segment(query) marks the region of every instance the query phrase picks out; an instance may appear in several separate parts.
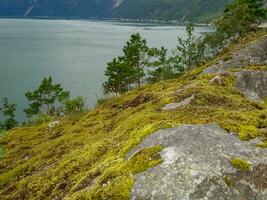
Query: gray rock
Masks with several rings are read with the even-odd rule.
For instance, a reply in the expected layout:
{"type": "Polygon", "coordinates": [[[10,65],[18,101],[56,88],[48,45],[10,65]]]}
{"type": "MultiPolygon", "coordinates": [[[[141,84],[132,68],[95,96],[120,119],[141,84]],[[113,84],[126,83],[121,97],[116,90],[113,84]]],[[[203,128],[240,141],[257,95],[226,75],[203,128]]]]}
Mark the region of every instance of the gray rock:
{"type": "Polygon", "coordinates": [[[144,139],[139,146],[131,150],[127,155],[127,159],[142,149],[161,144],[164,148],[161,153],[163,159],[163,163],[147,170],[146,172],[136,175],[136,180],[131,192],[131,200],[149,199],[168,200],[197,200],[201,199],[210,200],[238,200],[242,199],[247,200],[263,200],[267,199],[267,150],[254,145],[259,141],[253,141],[245,142],[241,141],[234,135],[227,132],[223,129],[216,125],[184,125],[179,127],[158,131],[144,139]],[[235,157],[238,157],[247,160],[251,165],[251,169],[247,171],[238,170],[232,167],[230,160],[235,157]],[[232,184],[227,184],[226,177],[234,183],[232,184]]]}
{"type": "Polygon", "coordinates": [[[223,80],[220,75],[215,76],[212,80],[211,78],[210,82],[211,84],[222,85],[224,84],[223,80]]]}
{"type": "Polygon", "coordinates": [[[209,74],[214,73],[218,74],[228,70],[230,69],[241,68],[254,65],[267,65],[267,37],[265,37],[255,42],[253,42],[247,46],[237,51],[230,56],[229,60],[223,60],[225,59],[220,60],[215,64],[214,64],[207,68],[201,73],[204,74],[209,74]]]}
{"type": "Polygon", "coordinates": [[[60,123],[60,121],[52,121],[54,122],[50,122],[48,125],[49,129],[51,129],[59,125],[60,123]]]}
{"type": "Polygon", "coordinates": [[[178,103],[172,103],[168,104],[161,109],[164,111],[174,110],[187,105],[195,98],[195,95],[192,95],[192,96],[186,99],[185,99],[182,101],[178,103]]]}
{"type": "Polygon", "coordinates": [[[267,71],[257,71],[247,70],[243,70],[243,71],[236,73],[237,78],[236,81],[236,86],[239,90],[245,94],[245,96],[251,100],[256,101],[261,101],[264,99],[263,98],[267,97],[267,71]]]}

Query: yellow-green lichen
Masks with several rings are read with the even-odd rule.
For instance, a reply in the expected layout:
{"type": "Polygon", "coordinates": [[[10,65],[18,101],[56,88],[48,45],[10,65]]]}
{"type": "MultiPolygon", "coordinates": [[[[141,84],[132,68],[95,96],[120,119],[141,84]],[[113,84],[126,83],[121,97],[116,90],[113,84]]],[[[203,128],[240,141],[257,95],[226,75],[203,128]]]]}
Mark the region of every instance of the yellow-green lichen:
{"type": "Polygon", "coordinates": [[[257,146],[263,148],[267,148],[267,140],[262,141],[261,143],[257,144],[257,146]]]}
{"type": "Polygon", "coordinates": [[[231,176],[226,176],[225,175],[224,180],[228,187],[233,187],[234,183],[234,182],[231,176]]]}
{"type": "Polygon", "coordinates": [[[259,134],[259,133],[258,129],[254,126],[249,126],[251,125],[246,126],[242,125],[243,126],[240,126],[239,136],[241,140],[247,140],[252,139],[258,136],[259,134]]]}
{"type": "Polygon", "coordinates": [[[232,160],[231,158],[231,163],[234,168],[241,170],[246,171],[250,170],[250,165],[247,161],[240,158],[233,158],[232,160]]]}

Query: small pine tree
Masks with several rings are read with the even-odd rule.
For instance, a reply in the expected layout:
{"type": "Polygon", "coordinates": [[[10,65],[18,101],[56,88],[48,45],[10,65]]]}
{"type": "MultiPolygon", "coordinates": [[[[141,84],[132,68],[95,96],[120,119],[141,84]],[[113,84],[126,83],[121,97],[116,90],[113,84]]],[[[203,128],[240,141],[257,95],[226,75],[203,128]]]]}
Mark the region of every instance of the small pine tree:
{"type": "Polygon", "coordinates": [[[107,79],[103,85],[104,91],[105,94],[110,93],[121,94],[129,90],[129,86],[133,81],[133,70],[127,63],[126,65],[125,58],[123,57],[117,57],[119,58],[114,58],[112,61],[107,64],[107,68],[105,72],[105,75],[107,79]]]}
{"type": "Polygon", "coordinates": [[[136,32],[136,34],[131,35],[130,39],[123,48],[124,55],[114,59],[107,64],[107,68],[105,73],[106,79],[103,85],[104,91],[106,93],[110,93],[121,94],[129,90],[131,86],[135,84],[137,87],[141,87],[141,82],[145,75],[145,68],[148,63],[148,52],[149,48],[148,48],[146,40],[142,38],[140,34],[136,32]]]}
{"type": "Polygon", "coordinates": [[[148,58],[147,53],[149,49],[147,45],[147,41],[141,37],[142,36],[138,33],[131,35],[130,39],[126,44],[123,49],[125,61],[125,64],[129,66],[128,67],[134,69],[132,70],[133,74],[132,75],[134,82],[137,85],[138,89],[141,85],[142,78],[145,76],[145,66],[146,68],[148,62],[148,58]]]}
{"type": "Polygon", "coordinates": [[[68,91],[64,91],[60,84],[53,84],[52,77],[47,77],[49,78],[44,78],[40,85],[37,89],[32,92],[27,92],[25,95],[28,100],[30,103],[28,108],[24,110],[28,117],[31,117],[35,115],[39,114],[43,112],[51,116],[55,114],[56,109],[56,105],[61,104],[68,98],[70,93],[68,91]]]}
{"type": "Polygon", "coordinates": [[[0,111],[2,114],[4,118],[7,118],[2,122],[0,122],[0,131],[2,130],[7,131],[5,130],[9,130],[17,126],[18,124],[18,123],[15,118],[15,114],[16,108],[17,107],[14,103],[10,103],[8,99],[7,98],[3,98],[2,101],[2,107],[0,107],[0,111]]]}
{"type": "Polygon", "coordinates": [[[177,77],[178,74],[176,70],[174,69],[177,68],[172,66],[174,65],[171,65],[171,61],[167,56],[167,48],[166,50],[163,46],[159,49],[155,48],[149,49],[148,55],[153,58],[150,60],[153,60],[149,63],[149,67],[154,69],[148,72],[148,76],[147,81],[150,83],[155,83],[160,81],[163,80],[171,79],[177,77]]]}
{"type": "Polygon", "coordinates": [[[175,51],[174,52],[174,56],[173,60],[176,60],[178,66],[181,66],[186,69],[191,69],[200,65],[204,58],[204,45],[201,37],[198,37],[194,35],[194,28],[193,24],[188,24],[186,28],[187,36],[186,40],[178,36],[178,44],[175,51]]]}

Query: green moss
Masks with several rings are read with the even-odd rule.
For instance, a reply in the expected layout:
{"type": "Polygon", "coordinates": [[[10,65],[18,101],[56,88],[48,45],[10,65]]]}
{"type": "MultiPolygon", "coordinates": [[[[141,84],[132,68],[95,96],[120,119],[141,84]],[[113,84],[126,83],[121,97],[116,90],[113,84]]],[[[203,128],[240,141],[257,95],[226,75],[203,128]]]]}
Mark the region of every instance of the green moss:
{"type": "Polygon", "coordinates": [[[267,66],[265,65],[263,66],[250,66],[243,68],[245,69],[257,71],[267,71],[267,66]]]}
{"type": "Polygon", "coordinates": [[[262,143],[257,144],[257,146],[263,148],[267,148],[267,139],[261,142],[262,143]]]}
{"type": "Polygon", "coordinates": [[[0,145],[0,159],[3,157],[4,153],[4,151],[2,147],[0,145]]]}
{"type": "Polygon", "coordinates": [[[243,160],[239,158],[233,158],[231,161],[232,166],[237,169],[243,170],[244,171],[248,171],[250,168],[250,164],[245,160],[243,160]]]}
{"type": "Polygon", "coordinates": [[[248,66],[240,68],[232,68],[227,71],[234,72],[239,72],[243,70],[247,70],[260,71],[267,71],[267,66],[265,65],[261,66],[248,66]]]}
{"type": "Polygon", "coordinates": [[[266,99],[265,97],[263,101],[265,106],[267,107],[267,96],[266,99]]]}
{"type": "Polygon", "coordinates": [[[234,182],[231,176],[226,176],[225,175],[224,180],[228,187],[233,187],[234,183],[234,182]]]}
{"type": "Polygon", "coordinates": [[[104,173],[99,182],[99,184],[89,195],[89,199],[101,199],[105,198],[112,199],[129,199],[130,195],[130,190],[134,182],[133,175],[147,170],[149,168],[157,165],[162,162],[159,153],[162,149],[162,147],[157,146],[146,149],[144,149],[135,155],[122,165],[120,164],[110,168],[104,173]],[[113,189],[117,187],[119,189],[113,189]]]}
{"type": "Polygon", "coordinates": [[[242,126],[240,127],[239,136],[241,140],[247,140],[252,139],[258,136],[259,134],[259,133],[258,129],[254,126],[249,126],[249,125],[247,126],[242,126]]]}

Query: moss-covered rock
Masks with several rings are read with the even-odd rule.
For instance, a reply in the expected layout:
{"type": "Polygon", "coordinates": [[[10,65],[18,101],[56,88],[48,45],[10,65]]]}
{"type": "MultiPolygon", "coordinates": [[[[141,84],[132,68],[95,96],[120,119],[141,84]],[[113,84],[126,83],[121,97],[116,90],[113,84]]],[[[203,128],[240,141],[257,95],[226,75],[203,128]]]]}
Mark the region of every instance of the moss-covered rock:
{"type": "Polygon", "coordinates": [[[264,165],[267,161],[267,151],[259,148],[255,146],[255,141],[244,142],[239,140],[236,136],[231,135],[221,128],[213,124],[211,125],[184,125],[177,127],[158,131],[148,136],[136,147],[131,150],[127,156],[130,157],[148,147],[158,145],[164,146],[161,152],[162,163],[144,172],[137,175],[131,194],[131,199],[188,199],[192,200],[205,199],[219,199],[222,197],[227,200],[248,198],[247,199],[261,200],[267,197],[266,193],[261,191],[267,189],[267,185],[265,185],[267,175],[267,171],[262,170],[258,172],[255,166],[264,165]],[[255,167],[253,173],[237,173],[241,170],[247,171],[255,167]],[[261,173],[261,177],[257,177],[256,173],[261,173]],[[249,164],[247,160],[254,164],[249,164]],[[230,158],[234,155],[234,159],[230,158]],[[258,184],[262,181],[262,185],[258,184]],[[228,160],[231,159],[231,164],[228,160]],[[257,178],[257,181],[252,181],[257,178]]]}

